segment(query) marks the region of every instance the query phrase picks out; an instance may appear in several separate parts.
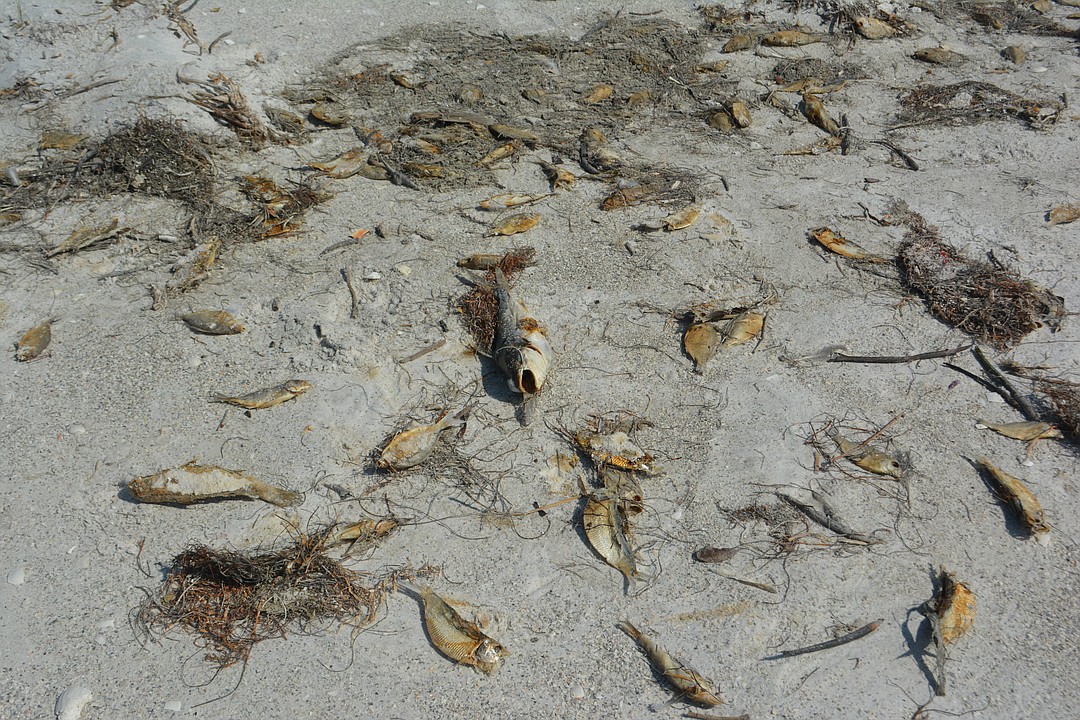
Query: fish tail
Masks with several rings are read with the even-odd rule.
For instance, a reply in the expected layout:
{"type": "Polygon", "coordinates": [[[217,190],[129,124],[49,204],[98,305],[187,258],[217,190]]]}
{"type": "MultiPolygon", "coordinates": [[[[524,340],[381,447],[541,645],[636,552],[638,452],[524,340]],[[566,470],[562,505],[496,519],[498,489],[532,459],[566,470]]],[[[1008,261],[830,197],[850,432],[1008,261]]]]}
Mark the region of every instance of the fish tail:
{"type": "Polygon", "coordinates": [[[509,283],[501,267],[495,266],[495,278],[497,287],[505,291],[509,291],[509,283]]]}
{"type": "Polygon", "coordinates": [[[623,631],[625,633],[632,639],[639,644],[643,642],[643,635],[629,620],[623,620],[616,623],[616,627],[623,631]]]}
{"type": "Polygon", "coordinates": [[[257,493],[260,499],[280,507],[288,507],[298,505],[302,503],[304,499],[304,494],[268,485],[262,485],[257,487],[257,493]]]}

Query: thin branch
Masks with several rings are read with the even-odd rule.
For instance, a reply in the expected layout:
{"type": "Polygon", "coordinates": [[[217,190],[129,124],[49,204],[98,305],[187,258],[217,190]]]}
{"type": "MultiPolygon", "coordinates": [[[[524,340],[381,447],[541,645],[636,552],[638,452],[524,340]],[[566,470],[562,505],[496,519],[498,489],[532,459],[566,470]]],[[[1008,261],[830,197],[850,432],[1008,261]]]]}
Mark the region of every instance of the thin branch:
{"type": "Polygon", "coordinates": [[[1021,394],[1017,390],[1002,372],[985,354],[977,345],[972,348],[974,356],[994,383],[1007,391],[1007,395],[999,389],[998,392],[1008,400],[1012,400],[1011,404],[1023,414],[1029,421],[1039,421],[1040,417],[1028,400],[1021,394]]]}
{"type": "Polygon", "coordinates": [[[952,349],[948,349],[903,356],[854,356],[836,352],[828,358],[826,362],[837,362],[879,364],[895,364],[913,362],[924,360],[951,357],[974,346],[970,344],[952,349]]]}
{"type": "Polygon", "coordinates": [[[870,634],[878,628],[885,619],[879,619],[843,636],[802,648],[781,651],[776,655],[764,659],[778,659],[831,649],[857,640],[870,634]]]}

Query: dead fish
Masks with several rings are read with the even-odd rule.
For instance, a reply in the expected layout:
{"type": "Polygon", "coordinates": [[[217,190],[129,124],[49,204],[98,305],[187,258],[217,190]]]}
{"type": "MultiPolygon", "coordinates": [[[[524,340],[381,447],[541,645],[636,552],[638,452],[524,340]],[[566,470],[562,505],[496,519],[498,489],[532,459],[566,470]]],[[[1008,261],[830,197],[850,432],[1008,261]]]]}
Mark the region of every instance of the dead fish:
{"type": "Polygon", "coordinates": [[[754,46],[755,36],[748,34],[740,34],[732,37],[721,47],[721,53],[731,53],[749,49],[754,46]]]}
{"type": "Polygon", "coordinates": [[[141,502],[185,505],[207,501],[234,498],[258,499],[282,507],[297,505],[303,501],[303,494],[270,485],[236,471],[213,466],[204,466],[192,461],[178,468],[163,470],[153,475],[134,478],[126,485],[131,495],[141,502]]]}
{"type": "Polygon", "coordinates": [[[486,236],[508,236],[527,232],[539,224],[542,216],[538,213],[519,213],[505,218],[495,224],[486,236]]]}
{"type": "Polygon", "coordinates": [[[816,95],[807,92],[803,92],[800,107],[802,112],[809,122],[835,137],[840,136],[841,130],[837,123],[831,118],[820,99],[816,95]]]}
{"type": "Polygon", "coordinates": [[[513,207],[534,202],[552,196],[549,194],[538,194],[534,195],[513,193],[503,193],[484,199],[478,203],[478,208],[488,211],[501,211],[513,207]]]}
{"type": "Polygon", "coordinates": [[[428,78],[416,72],[403,71],[389,73],[389,78],[397,85],[405,89],[415,89],[424,85],[428,82],[428,78]]]}
{"type": "Polygon", "coordinates": [[[401,525],[401,521],[393,517],[377,519],[363,519],[343,526],[331,532],[327,541],[327,545],[335,545],[345,543],[365,543],[386,537],[401,525]]]}
{"type": "Polygon", "coordinates": [[[498,308],[494,347],[495,361],[508,377],[510,390],[528,396],[540,392],[549,372],[553,353],[546,331],[528,312],[524,305],[513,296],[502,269],[496,268],[496,282],[495,295],[498,302],[498,308]]]}
{"type": "Polygon", "coordinates": [[[1066,224],[1073,222],[1080,218],[1080,204],[1068,204],[1055,207],[1049,211],[1047,217],[1049,225],[1066,224]]]}
{"type": "Polygon", "coordinates": [[[728,110],[736,125],[740,128],[749,128],[752,122],[748,107],[742,101],[735,101],[730,104],[728,110]]]}
{"type": "Polygon", "coordinates": [[[41,134],[39,142],[39,149],[44,150],[48,149],[69,150],[75,147],[90,136],[83,134],[77,134],[60,131],[46,131],[41,134]]]}
{"type": "Polygon", "coordinates": [[[937,647],[937,695],[945,695],[945,679],[944,675],[945,651],[946,646],[956,641],[972,627],[976,613],[976,598],[967,585],[956,580],[955,576],[942,568],[939,575],[939,592],[927,605],[929,610],[934,640],[937,647]]]}
{"type": "Polygon", "coordinates": [[[324,173],[329,177],[335,179],[345,179],[357,174],[368,164],[367,152],[365,148],[357,146],[325,162],[309,162],[308,166],[324,173]]]}
{"type": "Polygon", "coordinates": [[[854,18],[855,29],[858,34],[867,39],[877,40],[892,37],[896,35],[898,31],[886,22],[873,17],[864,16],[854,18]]]}
{"type": "Polygon", "coordinates": [[[468,665],[488,674],[496,670],[509,652],[500,644],[485,634],[473,623],[467,621],[441,597],[428,587],[420,587],[414,591],[420,596],[425,626],[429,639],[440,653],[457,664],[468,665]]]}
{"type": "Polygon", "coordinates": [[[956,65],[961,64],[967,61],[967,57],[959,53],[940,47],[936,48],[929,48],[917,50],[912,56],[914,59],[931,64],[948,65],[956,65]]]}
{"type": "Polygon", "coordinates": [[[1047,533],[1052,527],[1045,521],[1045,512],[1040,503],[1021,480],[1005,472],[983,457],[976,461],[979,467],[985,471],[1003,500],[1009,503],[1021,518],[1024,524],[1032,535],[1037,536],[1047,533]]]}
{"type": "Polygon", "coordinates": [[[643,89],[630,94],[626,100],[626,104],[631,107],[639,107],[648,103],[651,99],[651,95],[649,91],[643,89]]]}
{"type": "Polygon", "coordinates": [[[1012,45],[1005,48],[1001,51],[1002,57],[1015,64],[1021,64],[1026,60],[1026,55],[1023,49],[1019,46],[1012,45]]]}
{"type": "Polygon", "coordinates": [[[476,254],[461,258],[456,263],[457,267],[474,270],[480,270],[485,271],[493,268],[503,259],[504,255],[500,254],[482,253],[474,253],[476,254]]]}
{"type": "Polygon", "coordinates": [[[731,347],[752,341],[761,334],[765,319],[764,314],[748,311],[739,314],[727,323],[722,330],[723,341],[721,347],[731,347]]]}
{"type": "Polygon", "coordinates": [[[56,318],[49,318],[25,332],[16,343],[16,360],[20,362],[28,362],[41,357],[51,342],[51,327],[56,318]]]}
{"type": "Polygon", "coordinates": [[[632,587],[639,574],[636,559],[626,532],[628,525],[625,515],[617,498],[609,498],[603,499],[590,495],[587,499],[582,515],[583,530],[590,546],[605,563],[619,571],[624,576],[628,589],[632,587]]]}
{"type": "Polygon", "coordinates": [[[701,214],[700,207],[691,206],[667,216],[663,221],[664,230],[673,231],[684,229],[691,226],[697,221],[701,214]]]}
{"type": "Polygon", "coordinates": [[[700,73],[718,73],[723,71],[730,65],[730,61],[722,60],[699,64],[694,67],[694,71],[700,73]]]}
{"type": "Polygon", "coordinates": [[[622,470],[635,471],[651,474],[654,470],[652,464],[655,458],[643,450],[623,431],[617,431],[610,433],[600,433],[588,431],[575,433],[574,440],[578,445],[590,458],[596,466],[610,465],[622,470]]]}
{"type": "Polygon", "coordinates": [[[110,224],[94,227],[85,227],[77,229],[56,247],[46,252],[46,257],[50,258],[61,254],[80,251],[100,242],[111,239],[129,231],[131,228],[118,228],[119,218],[113,218],[110,224]]]}
{"type": "Polygon", "coordinates": [[[312,384],[304,380],[293,379],[272,387],[239,396],[214,395],[210,402],[231,404],[248,409],[263,409],[273,407],[299,396],[312,388],[312,384]]]}
{"type": "Polygon", "coordinates": [[[333,108],[331,105],[321,102],[313,106],[309,112],[312,117],[322,123],[335,127],[339,127],[345,125],[349,120],[348,115],[342,110],[333,108]]]}
{"type": "Polygon", "coordinates": [[[427,460],[433,453],[440,435],[444,430],[455,427],[462,427],[465,423],[469,407],[456,414],[452,415],[448,413],[433,424],[415,426],[396,434],[382,451],[375,465],[381,469],[395,471],[411,468],[427,460]]]}
{"type": "Polygon", "coordinates": [[[646,635],[626,620],[617,623],[617,627],[624,632],[637,643],[644,652],[656,672],[662,676],[678,693],[673,701],[685,700],[701,707],[711,708],[724,703],[712,682],[693,669],[676,660],[646,635]]]}
{"type": "Polygon", "coordinates": [[[564,189],[572,189],[577,177],[567,169],[560,166],[539,159],[537,163],[542,169],[553,190],[564,189]]]}
{"type": "Polygon", "coordinates": [[[478,165],[487,166],[511,156],[515,153],[520,151],[524,146],[522,140],[512,140],[493,149],[478,161],[478,165]]]}
{"type": "Polygon", "coordinates": [[[822,42],[825,38],[824,36],[812,34],[796,30],[786,30],[784,31],[777,31],[766,35],[761,38],[761,44],[774,47],[793,47],[822,42]]]}
{"type": "Polygon", "coordinates": [[[869,446],[854,442],[844,437],[834,428],[829,428],[825,432],[836,445],[845,458],[862,469],[878,475],[888,476],[898,480],[903,479],[905,472],[903,465],[895,458],[888,454],[875,449],[869,446]]]}
{"type": "Polygon", "coordinates": [[[617,188],[601,202],[601,209],[607,211],[635,206],[639,204],[659,191],[659,186],[647,183],[641,183],[617,188]]]}
{"type": "Polygon", "coordinates": [[[885,258],[874,254],[867,251],[856,243],[845,238],[825,226],[811,231],[812,235],[816,241],[830,251],[834,253],[853,260],[872,263],[882,263],[886,262],[885,258]]]}
{"type": "Polygon", "coordinates": [[[483,96],[483,91],[479,86],[472,84],[464,84],[457,90],[457,96],[458,100],[467,105],[472,105],[480,101],[483,96]]]}
{"type": "Polygon", "coordinates": [[[738,548],[727,548],[705,547],[699,549],[692,554],[692,558],[698,562],[719,564],[727,561],[736,556],[738,552],[738,548]]]}
{"type": "Polygon", "coordinates": [[[521,140],[527,144],[531,144],[539,142],[541,138],[536,134],[527,130],[499,123],[487,125],[490,132],[498,137],[521,140]]]}
{"type": "Polygon", "coordinates": [[[1063,435],[1060,429],[1055,425],[1046,422],[1026,421],[998,424],[983,420],[979,420],[975,427],[979,429],[988,429],[1010,438],[1028,442],[1032,442],[1042,439],[1062,439],[1063,435]]]}
{"type": "Polygon", "coordinates": [[[694,362],[696,371],[700,373],[721,345],[721,335],[711,323],[697,323],[689,327],[684,335],[683,341],[684,349],[694,362]]]}
{"type": "Polygon", "coordinates": [[[614,89],[609,85],[601,83],[591,88],[584,94],[583,102],[590,104],[596,104],[608,99],[612,96],[614,89]]]}
{"type": "Polygon", "coordinates": [[[725,110],[720,110],[709,115],[706,123],[711,127],[725,133],[731,133],[735,128],[735,122],[730,113],[725,110]]]}
{"type": "Polygon", "coordinates": [[[199,310],[178,315],[177,318],[184,322],[193,331],[204,334],[213,335],[230,335],[242,333],[245,329],[231,314],[225,311],[203,310],[199,310]]]}

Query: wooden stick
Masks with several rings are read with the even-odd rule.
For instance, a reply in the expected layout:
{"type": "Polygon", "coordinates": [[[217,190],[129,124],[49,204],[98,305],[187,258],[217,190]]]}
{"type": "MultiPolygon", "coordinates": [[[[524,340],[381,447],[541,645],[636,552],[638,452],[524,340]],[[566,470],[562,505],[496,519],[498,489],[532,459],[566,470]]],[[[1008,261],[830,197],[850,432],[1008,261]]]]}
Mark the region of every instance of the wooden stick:
{"type": "Polygon", "coordinates": [[[841,637],[801,648],[781,651],[776,655],[765,659],[774,659],[790,657],[830,649],[855,641],[872,633],[880,626],[884,619],[878,619],[853,631],[841,637]]]}
{"type": "Polygon", "coordinates": [[[837,352],[828,358],[826,362],[838,362],[880,364],[897,364],[932,359],[951,357],[974,346],[970,344],[956,348],[934,351],[904,356],[852,356],[837,352]]]}
{"type": "Polygon", "coordinates": [[[341,272],[351,297],[350,319],[356,319],[359,314],[359,296],[350,271],[346,268],[341,268],[341,272]]]}
{"type": "Polygon", "coordinates": [[[1017,409],[1030,421],[1040,421],[1039,415],[1025,397],[1021,395],[1002,372],[985,354],[977,345],[972,348],[974,356],[995,384],[1000,385],[1008,394],[999,391],[1008,401],[1011,397],[1013,406],[1017,409]]]}

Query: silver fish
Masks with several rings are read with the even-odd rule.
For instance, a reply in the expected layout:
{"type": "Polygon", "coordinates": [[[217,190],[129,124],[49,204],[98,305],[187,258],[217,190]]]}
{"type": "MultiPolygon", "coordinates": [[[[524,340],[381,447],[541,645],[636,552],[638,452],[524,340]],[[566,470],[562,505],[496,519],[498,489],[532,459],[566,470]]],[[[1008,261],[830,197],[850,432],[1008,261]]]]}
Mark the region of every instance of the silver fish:
{"type": "Polygon", "coordinates": [[[501,269],[497,268],[495,294],[498,304],[498,309],[494,347],[495,361],[508,377],[511,391],[529,396],[540,392],[548,374],[553,353],[545,329],[528,312],[524,305],[513,296],[505,276],[501,269]]]}

